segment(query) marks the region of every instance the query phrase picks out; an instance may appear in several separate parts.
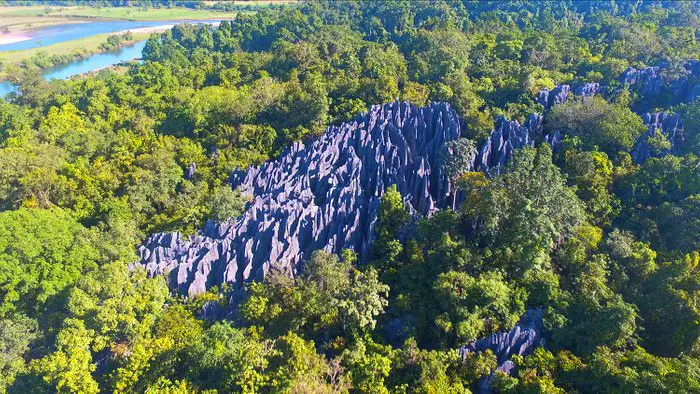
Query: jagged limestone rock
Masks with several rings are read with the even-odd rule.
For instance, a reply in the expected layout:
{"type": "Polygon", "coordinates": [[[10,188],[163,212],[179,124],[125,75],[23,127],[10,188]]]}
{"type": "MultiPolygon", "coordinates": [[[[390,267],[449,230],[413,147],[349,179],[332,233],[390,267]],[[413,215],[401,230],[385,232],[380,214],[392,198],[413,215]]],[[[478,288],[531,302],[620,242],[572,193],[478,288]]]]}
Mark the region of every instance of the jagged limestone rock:
{"type": "MultiPolygon", "coordinates": [[[[448,206],[452,185],[441,167],[439,155],[445,142],[460,138],[460,124],[456,113],[446,103],[434,103],[422,109],[406,103],[395,103],[376,106],[353,121],[329,129],[325,136],[307,146],[297,142],[276,160],[245,171],[236,171],[231,176],[231,185],[254,199],[240,219],[218,224],[210,221],[195,237],[183,237],[179,234],[154,234],[139,248],[140,262],[151,275],[168,274],[172,288],[183,294],[199,294],[211,286],[263,278],[270,269],[280,270],[291,276],[300,273],[305,256],[317,248],[336,253],[351,247],[365,261],[373,237],[380,197],[389,185],[395,184],[413,215],[427,215],[439,208],[448,206]]],[[[497,120],[495,129],[480,146],[473,167],[492,176],[498,174],[517,149],[534,145],[537,138],[556,148],[563,136],[559,130],[543,136],[543,114],[531,114],[523,125],[503,118],[497,120]]],[[[632,153],[637,164],[653,156],[647,140],[657,127],[670,139],[673,153],[685,139],[678,117],[660,114],[645,115],[650,132],[641,137],[632,153]]],[[[653,95],[664,81],[657,66],[640,70],[629,68],[620,78],[621,82],[653,95]]],[[[687,76],[675,82],[674,93],[681,99],[697,96],[693,76],[700,75],[700,62],[688,61],[685,66],[687,76]]],[[[545,89],[539,93],[537,100],[547,109],[567,101],[571,95],[570,85],[560,85],[550,91],[545,89]]],[[[586,97],[598,94],[606,89],[595,83],[588,83],[576,89],[577,94],[586,97]]],[[[195,175],[196,169],[192,164],[186,174],[190,178],[195,175]]],[[[219,154],[214,151],[211,158],[215,161],[219,154]]]]}
{"type": "MultiPolygon", "coordinates": [[[[541,332],[543,321],[543,311],[540,308],[527,310],[513,329],[507,332],[500,332],[472,342],[464,346],[459,349],[460,355],[464,360],[469,353],[491,350],[497,358],[498,365],[496,370],[509,374],[512,372],[515,366],[510,359],[513,355],[524,356],[531,353],[535,348],[544,344],[541,332]]],[[[482,392],[490,392],[490,387],[493,377],[493,373],[480,382],[480,388],[482,392]]]]}
{"type": "Polygon", "coordinates": [[[482,146],[476,159],[476,168],[491,175],[500,173],[502,168],[512,156],[514,150],[530,146],[534,146],[534,135],[542,135],[542,126],[543,118],[541,114],[531,114],[527,121],[521,126],[518,121],[511,121],[503,117],[497,120],[495,130],[491,133],[482,146]]]}
{"type": "Polygon", "coordinates": [[[631,153],[634,163],[639,164],[644,162],[652,157],[672,153],[676,154],[686,139],[685,132],[679,115],[665,112],[659,112],[655,113],[648,113],[643,116],[643,120],[649,129],[637,141],[631,153]],[[667,139],[671,147],[660,152],[654,152],[653,148],[649,143],[649,137],[653,137],[657,130],[667,139]]]}
{"type": "Polygon", "coordinates": [[[581,86],[576,89],[576,95],[585,97],[589,97],[597,95],[600,91],[600,84],[598,83],[585,83],[585,84],[581,86]]]}
{"type": "Polygon", "coordinates": [[[638,70],[630,66],[620,77],[621,84],[638,85],[641,93],[645,95],[658,95],[661,91],[663,83],[663,77],[660,72],[660,68],[658,66],[648,67],[638,70]]]}
{"type": "Polygon", "coordinates": [[[352,248],[363,260],[367,257],[375,228],[380,197],[390,185],[396,184],[409,210],[416,215],[426,215],[450,203],[451,183],[439,164],[439,153],[445,142],[460,138],[460,124],[456,113],[445,103],[435,103],[421,109],[403,102],[375,106],[353,121],[329,129],[323,137],[307,146],[297,142],[276,160],[231,174],[231,186],[254,198],[242,215],[234,220],[218,224],[210,221],[197,236],[183,237],[177,233],[152,235],[139,249],[140,261],[151,275],[167,274],[172,288],[182,294],[193,295],[201,293],[213,285],[238,284],[248,280],[261,280],[272,268],[293,276],[300,272],[305,257],[318,248],[335,254],[346,248],[352,248]]]}
{"type": "Polygon", "coordinates": [[[569,96],[570,92],[570,86],[565,84],[563,85],[559,85],[554,88],[550,91],[549,89],[544,89],[540,91],[537,98],[537,102],[543,106],[547,110],[551,108],[552,106],[566,102],[569,96]]]}

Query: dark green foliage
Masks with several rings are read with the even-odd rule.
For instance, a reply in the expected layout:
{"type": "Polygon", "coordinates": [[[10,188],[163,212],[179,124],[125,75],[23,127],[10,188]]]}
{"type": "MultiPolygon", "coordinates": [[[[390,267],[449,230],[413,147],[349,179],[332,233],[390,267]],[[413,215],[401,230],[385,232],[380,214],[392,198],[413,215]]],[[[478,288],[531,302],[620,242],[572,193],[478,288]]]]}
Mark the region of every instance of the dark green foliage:
{"type": "MultiPolygon", "coordinates": [[[[141,64],[69,80],[45,82],[36,67],[52,60],[43,58],[16,70],[5,70],[22,92],[0,105],[0,392],[275,392],[311,393],[476,392],[498,363],[491,352],[459,356],[457,348],[474,339],[510,329],[527,308],[543,308],[545,346],[525,357],[513,357],[514,374],[495,373],[492,387],[501,392],[700,392],[699,176],[700,114],[697,102],[680,104],[673,93],[683,75],[682,60],[700,57],[695,35],[699,12],[697,2],[549,2],[397,1],[308,1],[282,6],[186,1],[177,5],[225,10],[256,9],[215,27],[181,25],[147,40],[141,64]],[[296,140],[310,141],[332,124],[350,121],[369,106],[396,99],[424,105],[431,101],[448,101],[461,117],[465,138],[447,144],[443,160],[454,187],[453,206],[424,218],[412,218],[395,186],[381,197],[374,245],[366,264],[349,250],[338,256],[319,251],[310,256],[295,277],[279,272],[243,289],[224,287],[187,300],[170,295],[164,277],[148,278],[143,270],[126,268],[137,259],[135,246],[154,230],[193,233],[209,219],[223,221],[241,214],[247,198],[227,186],[232,171],[272,159],[296,140]],[[471,162],[498,115],[521,121],[544,108],[533,100],[540,89],[591,81],[609,86],[614,93],[584,99],[574,98],[545,112],[546,130],[562,130],[565,139],[553,154],[546,143],[516,151],[500,175],[469,172],[471,162]],[[633,166],[628,152],[645,129],[635,111],[642,107],[679,113],[687,141],[667,155],[633,166]],[[638,69],[666,63],[660,94],[650,96],[637,86],[619,86],[619,75],[631,65],[638,69]],[[216,311],[225,320],[203,320],[201,311],[216,311]]],[[[658,133],[648,138],[656,156],[669,149],[668,138],[658,133]]],[[[132,1],[135,6],[172,6],[174,1],[132,1]]],[[[114,36],[105,47],[118,45],[129,37],[114,36]]],[[[90,5],[126,5],[121,1],[100,1],[90,5]]]]}
{"type": "Polygon", "coordinates": [[[552,163],[551,151],[548,145],[542,144],[536,149],[520,149],[508,164],[504,173],[485,188],[487,203],[478,220],[482,222],[483,240],[492,246],[509,249],[508,254],[513,253],[511,269],[524,271],[528,269],[546,264],[547,256],[553,247],[566,239],[572,237],[585,220],[583,205],[571,188],[567,187],[560,170],[552,163]]]}

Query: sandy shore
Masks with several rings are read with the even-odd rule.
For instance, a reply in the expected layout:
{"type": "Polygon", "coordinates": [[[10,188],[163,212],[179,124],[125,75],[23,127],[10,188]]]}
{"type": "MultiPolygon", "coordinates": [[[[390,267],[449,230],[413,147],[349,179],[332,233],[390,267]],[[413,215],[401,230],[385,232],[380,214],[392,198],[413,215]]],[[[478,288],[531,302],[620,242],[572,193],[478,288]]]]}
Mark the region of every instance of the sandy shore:
{"type": "Polygon", "coordinates": [[[125,33],[131,31],[129,32],[136,33],[149,33],[160,32],[168,30],[174,27],[176,25],[172,24],[167,24],[169,25],[162,25],[150,27],[146,27],[133,29],[124,30],[116,33],[125,33]]]}
{"type": "Polygon", "coordinates": [[[10,33],[6,34],[0,34],[0,45],[4,45],[9,44],[20,42],[32,39],[32,37],[21,34],[13,33],[10,33]]]}
{"type": "MultiPolygon", "coordinates": [[[[123,31],[116,32],[113,34],[122,34],[127,32],[138,33],[150,33],[161,32],[169,30],[173,28],[176,24],[168,24],[164,25],[160,25],[156,26],[139,28],[123,30],[123,31]]],[[[218,22],[207,22],[205,23],[200,23],[203,24],[218,25],[218,22]]]]}

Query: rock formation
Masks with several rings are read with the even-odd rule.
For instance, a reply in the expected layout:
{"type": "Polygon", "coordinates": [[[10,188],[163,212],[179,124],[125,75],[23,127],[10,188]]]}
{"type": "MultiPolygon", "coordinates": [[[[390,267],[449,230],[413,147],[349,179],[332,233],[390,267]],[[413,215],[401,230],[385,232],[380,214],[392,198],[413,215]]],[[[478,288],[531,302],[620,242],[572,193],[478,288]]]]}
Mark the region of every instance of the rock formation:
{"type": "Polygon", "coordinates": [[[661,75],[659,66],[652,67],[648,67],[638,70],[630,66],[620,77],[621,84],[636,85],[641,93],[644,95],[658,95],[661,91],[663,83],[663,76],[661,75]]]}
{"type": "Polygon", "coordinates": [[[514,150],[530,146],[534,146],[534,136],[542,134],[542,127],[543,117],[539,114],[531,114],[527,121],[521,126],[518,121],[509,121],[505,117],[501,117],[496,123],[496,128],[490,134],[482,146],[476,159],[475,168],[490,174],[499,174],[502,168],[512,156],[514,150]]]}
{"type": "MultiPolygon", "coordinates": [[[[529,354],[538,346],[543,345],[543,339],[541,333],[543,321],[543,311],[540,309],[529,309],[521,318],[514,328],[508,332],[497,333],[487,337],[475,341],[458,349],[463,360],[470,353],[491,350],[497,358],[498,365],[496,371],[500,371],[510,375],[515,366],[509,359],[514,355],[518,355],[523,356],[529,354]]],[[[493,373],[479,384],[482,392],[489,392],[491,380],[493,379],[493,373]]]]}
{"type": "Polygon", "coordinates": [[[549,89],[544,89],[540,91],[537,98],[537,102],[543,106],[547,110],[551,108],[552,106],[566,102],[569,96],[570,92],[570,86],[565,84],[563,85],[559,85],[550,91],[549,89]]]}
{"type": "Polygon", "coordinates": [[[231,186],[254,198],[242,216],[234,220],[222,223],[209,222],[197,236],[184,237],[177,233],[152,235],[139,249],[140,261],[151,275],[166,274],[172,287],[182,294],[195,295],[214,285],[241,283],[252,279],[261,280],[271,268],[294,276],[301,268],[304,258],[317,248],[336,253],[349,247],[366,259],[374,231],[380,197],[390,185],[396,184],[409,210],[418,215],[426,215],[449,204],[451,186],[439,163],[441,149],[445,142],[460,138],[460,126],[457,114],[445,102],[422,108],[399,102],[375,106],[352,122],[329,128],[324,136],[307,147],[297,142],[276,160],[231,175],[231,186]]]}
{"type": "Polygon", "coordinates": [[[634,109],[641,114],[659,106],[659,99],[668,101],[667,104],[673,105],[681,103],[688,103],[696,100],[700,95],[700,60],[688,60],[672,68],[669,64],[664,63],[658,66],[637,69],[630,67],[620,76],[619,80],[623,86],[627,86],[632,90],[638,93],[641,98],[634,109]]]}
{"type": "Polygon", "coordinates": [[[631,153],[634,163],[639,164],[654,156],[659,156],[671,153],[678,154],[681,146],[685,142],[686,138],[683,126],[679,115],[665,112],[659,112],[655,113],[648,113],[643,116],[644,123],[647,125],[648,129],[638,140],[631,153]],[[653,147],[649,144],[648,139],[655,134],[658,130],[667,140],[671,144],[670,149],[666,149],[660,152],[655,152],[653,147]]]}
{"type": "Polygon", "coordinates": [[[600,91],[600,87],[599,83],[585,83],[585,84],[581,86],[576,89],[576,95],[586,97],[594,96],[598,94],[600,91]]]}

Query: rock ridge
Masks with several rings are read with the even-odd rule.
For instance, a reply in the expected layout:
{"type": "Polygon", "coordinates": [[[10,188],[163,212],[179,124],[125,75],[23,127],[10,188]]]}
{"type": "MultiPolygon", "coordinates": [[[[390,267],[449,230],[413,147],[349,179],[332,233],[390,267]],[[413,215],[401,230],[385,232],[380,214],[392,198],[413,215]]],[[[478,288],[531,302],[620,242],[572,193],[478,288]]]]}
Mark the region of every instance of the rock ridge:
{"type": "Polygon", "coordinates": [[[446,103],[433,103],[421,109],[404,101],[375,106],[351,122],[329,128],[324,136],[307,146],[297,141],[277,159],[257,167],[236,171],[230,177],[231,186],[254,198],[241,217],[221,223],[210,222],[194,237],[183,237],[180,233],[154,234],[139,248],[140,264],[145,266],[150,275],[167,274],[171,288],[182,294],[193,295],[202,293],[212,286],[226,283],[239,284],[249,280],[260,280],[272,269],[281,271],[291,276],[300,272],[304,258],[318,248],[335,254],[346,248],[353,249],[363,260],[367,257],[375,228],[380,197],[388,187],[395,184],[409,210],[415,215],[425,216],[449,204],[451,185],[439,162],[441,149],[445,142],[459,138],[461,133],[457,113],[446,103]]]}

